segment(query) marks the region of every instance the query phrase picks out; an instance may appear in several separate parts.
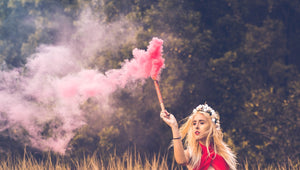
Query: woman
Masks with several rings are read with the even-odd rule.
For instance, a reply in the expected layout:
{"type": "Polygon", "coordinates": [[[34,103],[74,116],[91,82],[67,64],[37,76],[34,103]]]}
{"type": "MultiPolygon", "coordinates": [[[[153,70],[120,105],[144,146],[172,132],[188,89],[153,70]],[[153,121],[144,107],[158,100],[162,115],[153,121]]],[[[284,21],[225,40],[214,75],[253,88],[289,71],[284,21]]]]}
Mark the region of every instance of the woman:
{"type": "Polygon", "coordinates": [[[186,165],[189,170],[227,170],[231,169],[236,170],[236,157],[229,147],[224,143],[223,138],[223,134],[220,127],[219,114],[206,104],[197,107],[190,116],[186,118],[186,122],[178,130],[178,124],[175,117],[164,109],[160,115],[164,122],[170,126],[172,130],[173,138],[174,156],[177,163],[182,165],[186,165]],[[184,147],[181,140],[181,139],[185,139],[184,147]]]}

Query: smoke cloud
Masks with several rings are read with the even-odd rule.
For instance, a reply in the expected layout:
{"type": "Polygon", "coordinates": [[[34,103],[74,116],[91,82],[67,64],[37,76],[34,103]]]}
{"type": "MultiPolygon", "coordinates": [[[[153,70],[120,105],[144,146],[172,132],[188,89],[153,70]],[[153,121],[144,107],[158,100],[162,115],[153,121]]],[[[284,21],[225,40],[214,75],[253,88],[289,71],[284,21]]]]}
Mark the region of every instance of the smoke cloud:
{"type": "Polygon", "coordinates": [[[103,74],[95,69],[87,69],[90,61],[98,53],[109,48],[118,48],[121,44],[133,40],[134,34],[134,27],[130,22],[123,20],[108,24],[100,23],[98,18],[94,18],[90,11],[86,9],[76,23],[76,27],[71,30],[66,30],[67,27],[60,33],[61,41],[53,45],[40,45],[32,56],[28,57],[27,63],[24,68],[12,69],[14,70],[0,72],[0,132],[7,130],[11,131],[10,135],[18,140],[22,139],[33,147],[43,150],[50,150],[64,154],[68,143],[74,135],[75,130],[81,127],[87,123],[84,117],[84,114],[80,107],[88,98],[93,97],[99,101],[99,105],[105,107],[109,104],[106,99],[115,91],[119,88],[124,88],[129,83],[139,81],[151,77],[158,77],[162,67],[164,66],[164,60],[162,57],[162,40],[155,38],[151,41],[147,51],[136,49],[133,50],[133,59],[124,61],[120,69],[112,69],[107,71],[103,74]]]}

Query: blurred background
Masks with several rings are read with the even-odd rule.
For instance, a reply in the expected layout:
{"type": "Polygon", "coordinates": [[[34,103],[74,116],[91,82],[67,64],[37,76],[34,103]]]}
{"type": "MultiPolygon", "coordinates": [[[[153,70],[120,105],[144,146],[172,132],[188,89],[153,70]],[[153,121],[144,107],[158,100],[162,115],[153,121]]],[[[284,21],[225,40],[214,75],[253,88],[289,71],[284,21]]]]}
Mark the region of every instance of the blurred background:
{"type": "MultiPolygon", "coordinates": [[[[7,88],[7,74],[16,71],[20,76],[24,75],[28,76],[28,61],[36,56],[41,46],[72,46],[73,51],[78,57],[76,61],[80,68],[93,69],[103,74],[112,69],[120,69],[126,59],[131,60],[133,48],[146,49],[153,36],[164,40],[163,49],[166,67],[161,71],[160,86],[166,108],[179,120],[188,116],[197,105],[205,102],[220,113],[222,128],[224,132],[224,139],[236,153],[239,161],[270,163],[283,162],[288,160],[297,161],[300,157],[300,116],[300,1],[296,0],[213,0],[52,0],[0,0],[0,35],[1,91],[7,88]],[[85,59],[78,59],[84,55],[85,59]]],[[[64,149],[63,154],[70,157],[78,157],[98,153],[103,156],[115,152],[120,155],[130,148],[142,153],[150,154],[165,153],[173,154],[169,146],[172,138],[171,131],[159,118],[160,108],[153,83],[150,78],[141,81],[128,83],[124,88],[119,88],[107,97],[105,103],[92,97],[80,104],[80,119],[83,123],[73,128],[71,132],[59,131],[59,135],[63,137],[67,134],[71,134],[64,149]]],[[[35,139],[31,136],[28,129],[2,109],[0,115],[0,159],[12,154],[23,153],[25,147],[37,157],[52,147],[42,149],[34,144],[35,139]]],[[[46,121],[30,122],[41,129],[37,132],[45,142],[57,135],[55,129],[63,124],[57,117],[46,121]]],[[[22,100],[32,104],[41,105],[38,101],[29,96],[22,96],[22,100]]],[[[9,96],[16,96],[22,87],[15,91],[10,91],[9,96]]],[[[50,59],[44,69],[56,65],[50,59]]],[[[39,115],[38,111],[26,115],[39,115]]],[[[1,95],[1,100],[5,100],[5,96],[1,95]]]]}

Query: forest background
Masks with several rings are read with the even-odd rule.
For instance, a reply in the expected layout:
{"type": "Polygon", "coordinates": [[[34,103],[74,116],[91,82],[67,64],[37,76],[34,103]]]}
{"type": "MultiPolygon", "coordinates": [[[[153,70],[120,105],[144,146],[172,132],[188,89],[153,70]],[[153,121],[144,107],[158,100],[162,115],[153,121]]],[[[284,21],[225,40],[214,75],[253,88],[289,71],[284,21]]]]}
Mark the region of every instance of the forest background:
{"type": "MultiPolygon", "coordinates": [[[[236,153],[239,161],[270,163],[283,162],[288,160],[297,161],[300,157],[300,116],[300,8],[300,2],[295,0],[188,0],[21,0],[0,0],[0,59],[2,72],[16,69],[20,72],[26,72],[26,64],[28,60],[41,44],[59,44],[64,39],[75,36],[72,32],[83,12],[88,11],[89,15],[94,21],[106,26],[116,23],[121,23],[117,30],[106,29],[102,37],[106,47],[94,44],[98,50],[92,55],[84,66],[104,73],[108,70],[121,68],[123,60],[132,58],[133,48],[146,49],[151,37],[158,37],[164,40],[163,50],[165,61],[165,66],[160,77],[160,86],[167,110],[175,115],[178,120],[185,118],[198,104],[206,102],[220,113],[224,139],[236,153]],[[128,30],[131,34],[124,41],[123,37],[128,30]]],[[[164,153],[172,154],[172,149],[168,149],[172,137],[170,129],[159,118],[160,109],[152,80],[148,79],[141,82],[135,82],[114,92],[108,99],[111,111],[106,111],[92,98],[80,106],[86,123],[73,131],[73,135],[64,154],[71,157],[78,157],[98,153],[104,156],[114,152],[120,155],[129,149],[135,148],[138,152],[147,154],[164,153]]],[[[23,153],[24,147],[38,157],[43,152],[31,146],[30,134],[21,126],[7,126],[10,120],[3,111],[0,117],[0,159],[12,154],[23,153]]],[[[39,125],[44,129],[40,133],[46,140],[54,135],[53,125],[60,126],[55,119],[39,125]]]]}

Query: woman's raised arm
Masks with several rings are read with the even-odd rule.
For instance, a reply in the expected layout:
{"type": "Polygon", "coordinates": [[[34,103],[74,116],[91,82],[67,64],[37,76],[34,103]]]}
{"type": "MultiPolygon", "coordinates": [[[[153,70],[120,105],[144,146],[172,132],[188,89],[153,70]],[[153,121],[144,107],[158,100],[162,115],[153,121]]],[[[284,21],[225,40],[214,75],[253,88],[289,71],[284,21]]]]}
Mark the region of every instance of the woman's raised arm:
{"type": "Polygon", "coordinates": [[[186,165],[188,163],[189,157],[188,152],[185,152],[183,146],[179,130],[177,121],[173,114],[170,114],[165,110],[161,112],[160,116],[166,124],[168,124],[171,128],[173,136],[173,140],[174,154],[175,159],[178,164],[182,164],[186,165]]]}

